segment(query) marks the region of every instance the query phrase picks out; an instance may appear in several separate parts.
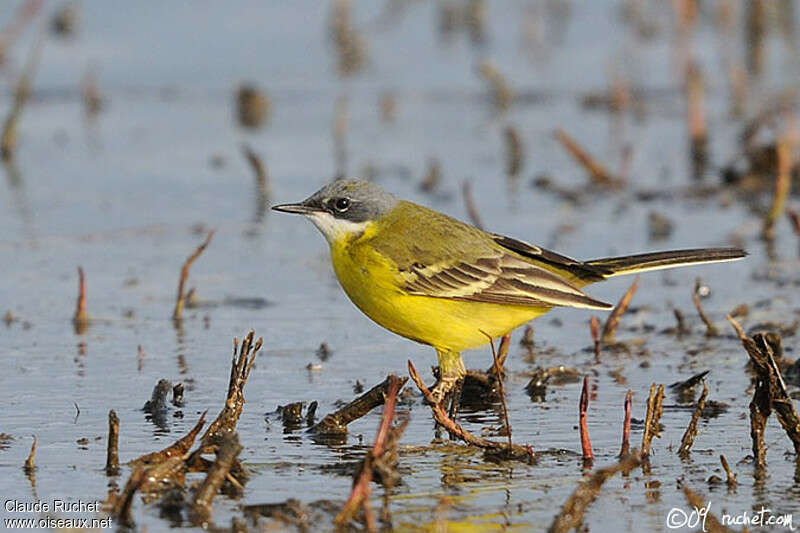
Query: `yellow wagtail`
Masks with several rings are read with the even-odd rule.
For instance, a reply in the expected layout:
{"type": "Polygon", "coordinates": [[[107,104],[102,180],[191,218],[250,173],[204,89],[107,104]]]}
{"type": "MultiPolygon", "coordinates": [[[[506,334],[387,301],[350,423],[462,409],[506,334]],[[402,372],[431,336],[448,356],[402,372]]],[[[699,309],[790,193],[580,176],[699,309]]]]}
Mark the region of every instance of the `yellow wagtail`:
{"type": "Polygon", "coordinates": [[[435,392],[439,400],[466,371],[459,352],[487,344],[489,336],[496,338],[558,306],[608,310],[612,305],[595,299],[579,290],[585,285],[620,275],[695,264],[737,260],[747,254],[738,248],[709,248],[650,253],[581,262],[512,238],[486,232],[428,208],[399,199],[367,181],[348,179],[333,182],[300,203],[273,206],[274,210],[304,215],[314,223],[328,241],[335,274],[347,295],[362,312],[388,330],[436,349],[440,367],[440,380],[435,392]]]}

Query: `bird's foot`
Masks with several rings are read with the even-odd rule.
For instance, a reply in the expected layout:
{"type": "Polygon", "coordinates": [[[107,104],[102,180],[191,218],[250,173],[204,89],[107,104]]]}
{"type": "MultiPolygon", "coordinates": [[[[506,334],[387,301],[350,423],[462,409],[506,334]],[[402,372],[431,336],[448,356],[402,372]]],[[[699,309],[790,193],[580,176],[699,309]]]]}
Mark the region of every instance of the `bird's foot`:
{"type": "Polygon", "coordinates": [[[458,382],[462,376],[454,374],[449,374],[451,375],[442,376],[436,384],[431,390],[432,399],[433,399],[436,405],[443,405],[447,395],[455,389],[458,382]]]}

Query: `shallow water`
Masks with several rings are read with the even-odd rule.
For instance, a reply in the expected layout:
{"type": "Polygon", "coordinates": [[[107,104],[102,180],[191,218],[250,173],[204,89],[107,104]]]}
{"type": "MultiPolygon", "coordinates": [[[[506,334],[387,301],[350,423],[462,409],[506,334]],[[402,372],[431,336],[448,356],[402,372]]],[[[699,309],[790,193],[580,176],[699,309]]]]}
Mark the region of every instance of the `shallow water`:
{"type": "MultiPolygon", "coordinates": [[[[730,405],[719,417],[702,420],[690,461],[675,454],[691,410],[665,409],[662,436],[654,442],[651,473],[610,480],[584,518],[591,531],[661,531],[671,507],[689,509],[675,480],[682,479],[712,500],[712,512],[734,514],[766,507],[800,517],[800,477],[790,443],[773,416],[767,428],[767,479],[756,483],[750,461],[747,356],[723,316],[740,302],[752,307],[744,326],[799,319],[797,241],[785,219],[778,224],[774,260],[769,260],[759,236],[760,220],[737,202],[725,206],[724,196],[636,202],[632,189],[684,190],[690,183],[682,89],[677,75],[671,10],[650,6],[661,29],[653,41],[639,43],[614,2],[573,3],[563,33],[555,13],[538,6],[547,39],[533,56],[521,39],[526,2],[488,3],[488,40],[475,47],[462,32],[445,41],[437,34],[437,5],[407,1],[357,5],[354,20],[369,42],[370,65],[354,79],[339,80],[327,31],[328,6],[317,3],[137,3],[137,8],[87,1],[81,4],[79,33],[69,42],[46,37],[32,101],[23,113],[15,171],[6,168],[0,213],[0,313],[9,310],[18,320],[1,327],[0,430],[15,438],[0,455],[0,493],[16,500],[102,500],[110,482],[103,472],[108,409],[115,409],[121,420],[120,455],[123,462],[163,447],[190,429],[204,409],[215,415],[225,398],[232,339],[252,329],[266,341],[245,390],[247,402],[238,427],[244,462],[255,471],[240,501],[216,497],[213,519],[226,526],[242,504],[346,499],[352,480],[330,468],[359,459],[374,437],[380,409],[353,423],[344,445],[317,445],[300,430],[285,432],[274,409],[293,401],[318,401],[321,415],[352,398],[356,380],[370,387],[392,372],[405,376],[409,358],[429,380],[434,350],[394,336],[369,321],[350,304],[333,277],[322,237],[306,221],[272,212],[257,223],[252,175],[239,149],[244,141],[265,158],[275,203],[303,199],[337,172],[331,132],[337,100],[348,99],[347,174],[359,175],[372,166],[382,187],[465,220],[460,182],[470,178],[478,210],[488,228],[583,258],[661,249],[729,244],[735,235],[751,253],[746,261],[645,275],[617,335],[622,341],[644,339],[644,348],[631,354],[604,352],[601,363],[593,363],[587,311],[558,309],[535,322],[536,364],[526,363],[517,332],[513,337],[506,388],[514,440],[542,452],[538,466],[486,463],[477,452],[416,448],[431,443],[434,423],[417,396],[401,444],[402,485],[391,490],[390,505],[395,527],[412,529],[439,519],[519,530],[544,530],[583,475],[577,428],[579,382],[549,387],[546,403],[533,403],[523,390],[533,367],[566,364],[589,376],[593,392],[588,421],[598,467],[613,464],[619,449],[624,394],[634,390],[633,418],[642,419],[651,382],[670,384],[709,368],[709,399],[730,405]],[[551,136],[561,126],[612,169],[619,168],[619,145],[632,144],[631,187],[619,193],[594,193],[579,207],[529,185],[541,173],[570,188],[586,183],[583,173],[551,136]],[[621,130],[611,130],[609,114],[581,108],[582,94],[606,89],[613,70],[650,95],[643,121],[626,114],[621,130]],[[270,92],[274,109],[268,126],[246,133],[234,123],[233,87],[251,79],[270,92]],[[212,227],[217,235],[192,268],[189,284],[207,306],[188,310],[180,331],[170,319],[180,265],[212,227]],[[524,99],[504,115],[494,115],[475,66],[482,57],[491,57],[524,99]],[[160,429],[140,410],[159,378],[187,383],[186,405],[160,429]],[[501,131],[508,124],[517,126],[525,142],[525,165],[516,193],[507,191],[501,131]],[[79,83],[88,65],[96,65],[107,108],[93,125],[83,120],[79,83]],[[79,264],[87,271],[90,329],[78,336],[71,327],[79,264]],[[724,334],[708,339],[690,301],[697,275],[712,288],[703,306],[724,334]],[[430,156],[441,160],[444,176],[440,196],[425,195],[417,188],[430,156]],[[721,475],[718,454],[723,453],[740,477],[737,491],[708,487],[709,475],[721,475]],[[652,209],[670,217],[675,229],[665,241],[648,241],[647,216],[652,209]],[[379,100],[386,89],[397,95],[398,119],[388,126],[380,120],[379,100]],[[672,307],[683,309],[692,332],[682,337],[660,332],[674,325],[672,307]],[[21,470],[33,433],[38,437],[34,485],[21,470]],[[332,358],[321,363],[314,353],[322,341],[332,347],[332,358]],[[264,298],[268,305],[231,305],[234,298],[264,298]],[[137,345],[146,353],[139,369],[137,345]],[[208,162],[221,155],[221,169],[208,162]]],[[[707,76],[712,162],[709,178],[739,150],[734,142],[743,122],[731,118],[718,36],[705,12],[695,33],[693,46],[707,76]]],[[[750,111],[798,81],[797,61],[777,32],[767,39],[768,64],[753,92],[750,111]]],[[[14,81],[39,30],[36,24],[13,49],[2,76],[2,109],[10,105],[14,81]]],[[[155,532],[167,527],[155,508],[136,501],[133,514],[138,526],[155,532]]],[[[483,410],[460,418],[471,431],[501,424],[498,410],[483,410]]],[[[587,291],[597,298],[615,302],[633,280],[616,279],[587,291]]],[[[487,368],[492,356],[486,348],[465,355],[468,367],[487,368]]],[[[9,20],[19,1],[0,6],[0,21],[9,20]]],[[[796,337],[784,337],[786,355],[792,359],[796,337]]],[[[640,443],[641,425],[634,425],[632,445],[640,443]]],[[[122,486],[130,473],[125,468],[115,482],[122,486]]],[[[375,486],[374,508],[384,492],[375,486]]]]}

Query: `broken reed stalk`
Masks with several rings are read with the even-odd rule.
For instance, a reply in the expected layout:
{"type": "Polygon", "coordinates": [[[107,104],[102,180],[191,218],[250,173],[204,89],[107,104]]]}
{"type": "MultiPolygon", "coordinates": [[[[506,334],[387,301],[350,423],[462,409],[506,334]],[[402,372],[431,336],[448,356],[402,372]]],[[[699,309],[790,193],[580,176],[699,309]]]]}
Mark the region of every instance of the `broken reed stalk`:
{"type": "Polygon", "coordinates": [[[504,135],[506,151],[506,174],[511,178],[516,178],[522,169],[524,157],[524,150],[520,133],[515,126],[507,126],[504,131],[504,135]]]}
{"type": "Polygon", "coordinates": [[[797,237],[800,238],[800,213],[793,209],[787,207],[786,211],[794,232],[797,237]]]}
{"type": "Polygon", "coordinates": [[[652,439],[660,436],[659,422],[663,411],[662,404],[664,396],[664,385],[652,383],[647,404],[647,409],[641,451],[643,457],[648,458],[650,454],[650,450],[652,439]]]}
{"type": "Polygon", "coordinates": [[[632,403],[632,391],[628,390],[625,397],[624,404],[624,416],[621,448],[619,456],[621,459],[630,454],[630,446],[629,442],[630,438],[632,403]]]}
{"type": "Polygon", "coordinates": [[[35,469],[35,456],[37,445],[37,437],[33,434],[33,440],[29,454],[27,458],[24,463],[23,469],[25,473],[29,475],[33,473],[35,469]]]}
{"type": "Polygon", "coordinates": [[[187,259],[184,263],[181,269],[175,307],[173,313],[173,320],[180,320],[184,306],[184,301],[185,297],[184,293],[186,280],[188,276],[190,268],[192,264],[206,248],[210,242],[216,230],[210,230],[205,240],[187,259]]]}
{"type": "Polygon", "coordinates": [[[775,358],[774,353],[767,336],[760,332],[749,338],[735,319],[729,315],[727,317],[741,341],[757,374],[755,390],[750,406],[751,416],[751,436],[753,440],[753,452],[755,465],[762,469],[766,464],[766,452],[764,444],[764,432],[768,418],[773,409],[781,425],[794,446],[795,454],[800,454],[800,417],[796,411],[775,358]]]}
{"type": "Polygon", "coordinates": [[[685,80],[687,119],[693,175],[696,179],[702,177],[708,160],[708,139],[705,106],[705,87],[702,73],[700,68],[695,62],[690,60],[686,67],[686,80],[685,80]]]}
{"type": "Polygon", "coordinates": [[[412,363],[409,359],[408,364],[409,374],[430,405],[435,421],[451,434],[454,435],[467,443],[484,449],[496,451],[508,451],[516,457],[524,457],[531,461],[535,458],[532,449],[527,446],[514,445],[509,449],[507,444],[493,441],[473,435],[449,418],[442,405],[436,401],[433,395],[421,379],[412,363]]]}
{"type": "Polygon", "coordinates": [[[195,497],[192,508],[196,518],[203,522],[210,514],[212,501],[227,478],[232,466],[243,448],[238,439],[238,435],[234,431],[223,435],[217,449],[216,457],[195,497]]]}
{"type": "Polygon", "coordinates": [[[124,526],[131,527],[134,523],[130,512],[135,494],[145,479],[145,474],[146,468],[140,464],[134,470],[125,485],[119,496],[117,497],[109,514],[114,517],[124,526]]]}
{"type": "Polygon", "coordinates": [[[228,390],[225,405],[216,418],[209,426],[201,438],[202,447],[210,445],[212,440],[226,433],[234,432],[245,402],[243,391],[253,365],[255,358],[263,343],[263,338],[260,337],[254,341],[255,332],[251,330],[243,340],[240,349],[238,343],[238,338],[234,338],[234,346],[228,390]]]}
{"type": "Polygon", "coordinates": [[[736,478],[736,474],[732,472],[726,459],[724,455],[720,454],[720,461],[723,468],[726,474],[726,482],[729,488],[734,488],[739,484],[736,478]]]}
{"type": "Polygon", "coordinates": [[[769,241],[774,239],[775,235],[775,224],[784,211],[787,199],[790,191],[791,183],[792,158],[793,144],[789,135],[783,135],[776,141],[777,165],[777,174],[775,178],[772,201],[771,206],[765,217],[762,232],[762,238],[769,241]]]}
{"type": "Polygon", "coordinates": [[[79,265],[78,269],[79,283],[78,294],[76,302],[76,309],[73,318],[73,324],[77,333],[81,333],[84,332],[89,322],[89,318],[87,310],[87,290],[85,276],[83,269],[79,265]]]}
{"type": "Polygon", "coordinates": [[[465,180],[462,185],[462,191],[468,215],[473,225],[480,229],[484,229],[482,221],[472,195],[472,188],[470,180],[465,180]]]}
{"type": "Polygon", "coordinates": [[[347,425],[357,419],[362,417],[376,407],[385,403],[390,387],[395,379],[399,380],[401,388],[407,381],[407,377],[399,378],[391,373],[385,380],[357,398],[333,413],[329,414],[314,426],[310,428],[308,432],[324,435],[342,435],[347,433],[347,425]]]}
{"type": "Polygon", "coordinates": [[[488,60],[482,62],[478,68],[479,75],[486,81],[489,87],[491,99],[496,111],[503,111],[509,108],[513,102],[514,98],[514,94],[510,85],[506,79],[500,72],[494,63],[488,60]]]}
{"type": "Polygon", "coordinates": [[[619,472],[627,473],[642,464],[643,459],[641,453],[634,451],[614,465],[597,470],[589,477],[581,482],[563,506],[560,513],[556,516],[548,529],[548,533],[566,533],[580,526],[585,512],[588,507],[597,496],[606,480],[619,472]]]}
{"type": "Polygon", "coordinates": [[[695,284],[692,295],[692,299],[695,307],[702,321],[706,327],[706,336],[711,337],[719,335],[716,327],[709,317],[706,314],[702,308],[698,292],[700,285],[700,280],[698,279],[695,284]]]}
{"type": "Polygon", "coordinates": [[[268,174],[265,166],[261,158],[253,151],[249,145],[243,143],[242,150],[252,170],[256,180],[257,194],[257,200],[255,221],[259,222],[263,220],[269,203],[270,187],[268,174]]]}
{"type": "Polygon", "coordinates": [[[16,127],[19,121],[22,111],[30,97],[32,79],[39,62],[43,40],[40,37],[35,45],[22,74],[15,88],[14,99],[11,109],[5,121],[2,133],[0,137],[0,156],[3,161],[9,161],[13,159],[16,149],[17,142],[16,127]]]}
{"type": "Polygon", "coordinates": [[[161,451],[149,453],[129,462],[132,466],[141,464],[150,466],[161,463],[173,457],[181,457],[188,453],[194,443],[197,436],[205,423],[206,410],[201,415],[198,421],[192,429],[184,436],[171,445],[161,451]]]}
{"type": "Polygon", "coordinates": [[[599,322],[598,318],[593,314],[590,319],[590,331],[593,342],[593,348],[596,361],[599,361],[600,357],[600,348],[601,344],[599,330],[599,322]]]}
{"type": "Polygon", "coordinates": [[[115,411],[111,409],[108,415],[108,420],[109,428],[107,448],[107,460],[105,470],[107,476],[114,476],[119,474],[119,457],[118,453],[119,441],[119,427],[120,421],[115,411]]]}
{"type": "Polygon", "coordinates": [[[370,484],[373,477],[373,464],[376,458],[380,457],[386,448],[387,442],[394,417],[397,395],[400,389],[406,382],[394,375],[387,377],[388,384],[382,417],[372,450],[368,452],[361,466],[359,474],[355,477],[352,491],[347,501],[334,520],[334,524],[341,527],[350,522],[360,507],[363,507],[368,531],[375,531],[374,517],[369,506],[370,484]]]}
{"type": "Polygon", "coordinates": [[[610,314],[603,329],[602,336],[602,340],[603,344],[610,344],[614,342],[615,337],[615,333],[621,318],[628,308],[634,294],[638,288],[639,284],[639,277],[637,276],[631,286],[621,298],[610,314]]]}
{"type": "Polygon", "coordinates": [[[586,151],[569,135],[563,130],[559,128],[555,130],[554,134],[556,138],[566,150],[588,173],[593,183],[596,185],[607,188],[616,188],[622,185],[621,180],[608,171],[602,164],[597,161],[586,151]]]}
{"type": "MultiPolygon", "coordinates": [[[[505,427],[506,429],[508,440],[508,449],[513,449],[512,435],[512,431],[509,420],[505,394],[504,390],[503,379],[502,364],[495,349],[494,342],[491,336],[484,332],[483,333],[488,337],[493,357],[494,365],[494,370],[500,395],[505,427]]],[[[507,353],[507,347],[509,343],[506,339],[507,336],[510,341],[510,335],[507,335],[502,338],[506,346],[506,355],[507,353]]]]}
{"type": "Polygon", "coordinates": [[[703,389],[686,430],[682,438],[678,453],[683,458],[687,458],[697,433],[697,427],[699,419],[705,406],[708,390],[705,380],[703,378],[703,389]]]}
{"type": "Polygon", "coordinates": [[[584,376],[582,388],[579,403],[579,428],[582,451],[582,457],[585,465],[590,465],[593,460],[593,453],[587,426],[587,413],[589,402],[588,377],[584,376]]]}
{"type": "MultiPolygon", "coordinates": [[[[733,530],[726,527],[711,513],[710,508],[706,510],[705,518],[702,521],[702,530],[711,533],[734,533],[733,530]]],[[[687,501],[696,510],[707,508],[709,504],[709,499],[691,490],[685,483],[682,488],[687,501]]]]}
{"type": "Polygon", "coordinates": [[[44,2],[41,0],[27,0],[20,4],[14,15],[13,19],[0,31],[0,64],[4,63],[8,51],[22,33],[27,23],[34,18],[44,2]]]}

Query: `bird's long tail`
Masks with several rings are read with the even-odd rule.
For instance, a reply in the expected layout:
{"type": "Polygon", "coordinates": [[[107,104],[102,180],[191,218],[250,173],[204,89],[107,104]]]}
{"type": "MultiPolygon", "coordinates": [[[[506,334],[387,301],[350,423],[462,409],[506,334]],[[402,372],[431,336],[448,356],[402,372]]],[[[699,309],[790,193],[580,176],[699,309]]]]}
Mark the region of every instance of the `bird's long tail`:
{"type": "Polygon", "coordinates": [[[733,261],[743,258],[748,254],[743,250],[738,248],[706,248],[704,249],[693,249],[648,253],[627,256],[607,258],[586,261],[585,264],[595,268],[606,278],[622,275],[683,266],[697,264],[733,261]]]}

